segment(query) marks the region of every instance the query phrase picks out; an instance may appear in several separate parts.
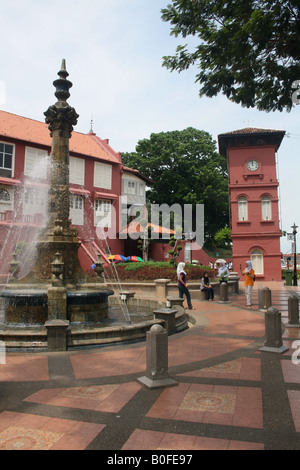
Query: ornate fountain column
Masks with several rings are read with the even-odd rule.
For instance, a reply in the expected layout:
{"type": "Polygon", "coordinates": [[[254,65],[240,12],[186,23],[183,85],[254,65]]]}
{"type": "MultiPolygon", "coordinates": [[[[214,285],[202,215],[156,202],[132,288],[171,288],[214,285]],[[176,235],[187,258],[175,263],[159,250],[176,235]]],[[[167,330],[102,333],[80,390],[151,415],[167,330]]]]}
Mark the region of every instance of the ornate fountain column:
{"type": "Polygon", "coordinates": [[[66,70],[65,60],[63,59],[61,69],[58,73],[59,78],[52,83],[56,87],[55,95],[58,101],[45,112],[45,120],[48,125],[52,141],[48,201],[48,221],[45,229],[41,231],[36,245],[37,249],[37,261],[32,271],[25,281],[67,286],[76,287],[78,283],[84,282],[85,276],[80,266],[78,258],[78,250],[79,246],[76,229],[70,227],[69,214],[70,199],[69,192],[69,142],[73,128],[77,123],[78,113],[66,102],[70,95],[69,90],[73,84],[67,78],[69,74],[66,70]],[[61,272],[58,272],[57,259],[59,259],[61,272]]]}
{"type": "Polygon", "coordinates": [[[48,125],[52,139],[51,161],[50,174],[50,186],[48,198],[48,213],[49,217],[48,226],[48,234],[54,236],[58,235],[68,239],[74,235],[70,230],[68,222],[69,216],[69,207],[70,203],[69,199],[69,142],[73,128],[77,123],[78,115],[75,110],[66,102],[70,95],[69,90],[73,85],[67,78],[69,74],[66,70],[65,60],[62,61],[61,69],[58,73],[60,78],[54,81],[53,85],[56,87],[55,95],[58,100],[54,105],[50,106],[45,113],[45,121],[48,125]]]}
{"type": "MultiPolygon", "coordinates": [[[[81,268],[78,257],[78,249],[80,245],[77,236],[77,229],[70,227],[69,212],[70,203],[69,186],[69,141],[74,127],[77,123],[78,115],[75,110],[66,102],[70,95],[69,90],[73,84],[67,79],[68,75],[65,61],[63,59],[61,69],[58,73],[59,78],[52,83],[56,89],[55,94],[57,101],[54,105],[50,106],[45,113],[45,121],[48,125],[52,139],[48,202],[48,221],[45,229],[41,231],[36,244],[38,256],[32,272],[23,281],[28,282],[33,282],[41,284],[51,284],[56,287],[63,286],[67,288],[78,288],[83,284],[91,281],[81,268]]],[[[103,279],[100,275],[96,281],[103,283],[103,279]]]]}

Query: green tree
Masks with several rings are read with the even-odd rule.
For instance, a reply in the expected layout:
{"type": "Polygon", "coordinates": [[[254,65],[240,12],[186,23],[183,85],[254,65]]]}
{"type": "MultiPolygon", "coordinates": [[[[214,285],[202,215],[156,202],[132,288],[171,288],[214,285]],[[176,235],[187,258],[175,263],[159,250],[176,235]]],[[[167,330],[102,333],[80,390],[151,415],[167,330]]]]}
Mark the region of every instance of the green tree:
{"type": "Polygon", "coordinates": [[[162,19],[172,25],[170,34],[184,38],[195,36],[200,43],[191,51],[187,44],[178,46],[175,55],[163,57],[163,65],[172,71],[182,72],[195,64],[200,72],[196,74],[196,80],[200,85],[200,96],[214,97],[221,92],[232,101],[246,107],[256,107],[264,111],[292,109],[292,83],[300,78],[300,23],[299,0],[235,0],[231,1],[217,0],[172,0],[172,3],[162,10],[162,19]]]}
{"type": "Polygon", "coordinates": [[[154,182],[148,194],[149,199],[152,204],[166,205],[180,204],[181,208],[185,204],[192,204],[194,209],[197,204],[204,204],[205,220],[205,234],[207,243],[212,240],[217,230],[228,224],[229,210],[227,166],[225,159],[216,151],[216,144],[207,132],[192,128],[188,128],[182,131],[174,131],[151,134],[149,139],[140,140],[136,147],[136,151],[132,153],[124,153],[122,157],[125,165],[137,169],[142,173],[151,178],[154,182]]]}
{"type": "Polygon", "coordinates": [[[215,234],[214,240],[217,246],[217,247],[224,248],[230,248],[232,243],[231,236],[231,230],[229,227],[225,227],[221,229],[215,234]]]}

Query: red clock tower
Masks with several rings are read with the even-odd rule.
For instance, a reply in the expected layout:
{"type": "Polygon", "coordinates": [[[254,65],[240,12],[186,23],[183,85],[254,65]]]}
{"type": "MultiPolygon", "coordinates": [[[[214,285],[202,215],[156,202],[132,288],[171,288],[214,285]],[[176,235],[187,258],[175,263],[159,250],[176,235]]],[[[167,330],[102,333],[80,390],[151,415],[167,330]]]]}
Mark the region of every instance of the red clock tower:
{"type": "Polygon", "coordinates": [[[278,182],[276,167],[276,154],[286,131],[263,129],[247,128],[223,134],[218,135],[220,153],[227,158],[228,167],[231,223],[232,233],[234,271],[239,271],[240,263],[244,269],[246,259],[251,259],[258,280],[281,281],[281,261],[280,242],[281,232],[279,227],[278,182]]]}

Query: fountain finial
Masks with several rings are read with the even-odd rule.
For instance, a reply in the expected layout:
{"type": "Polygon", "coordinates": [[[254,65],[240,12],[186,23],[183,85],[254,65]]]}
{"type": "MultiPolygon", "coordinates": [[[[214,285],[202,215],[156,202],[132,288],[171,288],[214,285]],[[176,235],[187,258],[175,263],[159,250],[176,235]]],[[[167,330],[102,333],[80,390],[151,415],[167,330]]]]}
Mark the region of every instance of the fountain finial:
{"type": "Polygon", "coordinates": [[[69,90],[72,86],[72,83],[66,78],[70,75],[69,74],[66,69],[66,63],[65,59],[62,59],[61,70],[57,73],[60,78],[54,81],[53,84],[56,88],[55,96],[57,97],[58,101],[66,102],[66,101],[70,96],[69,90]]]}
{"type": "Polygon", "coordinates": [[[71,137],[71,133],[74,127],[77,123],[78,115],[75,110],[67,102],[67,100],[70,96],[69,90],[72,86],[72,84],[67,78],[69,74],[66,69],[66,62],[63,58],[61,65],[61,70],[57,73],[59,78],[54,81],[53,84],[56,88],[55,96],[58,100],[54,105],[50,106],[46,112],[44,112],[46,122],[50,131],[51,138],[53,133],[55,129],[61,132],[65,130],[69,131],[69,138],[71,137]]]}

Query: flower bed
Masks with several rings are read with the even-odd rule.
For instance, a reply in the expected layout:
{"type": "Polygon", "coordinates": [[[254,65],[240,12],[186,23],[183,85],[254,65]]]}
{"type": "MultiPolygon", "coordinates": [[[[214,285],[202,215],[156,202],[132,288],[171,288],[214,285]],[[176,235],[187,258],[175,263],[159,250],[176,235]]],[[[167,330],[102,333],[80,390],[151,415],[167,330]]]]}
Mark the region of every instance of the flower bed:
{"type": "MultiPolygon", "coordinates": [[[[172,281],[177,281],[177,275],[176,268],[172,267],[168,262],[140,262],[138,263],[129,263],[115,264],[115,268],[117,272],[120,281],[152,281],[156,279],[169,279],[172,281]]],[[[187,274],[188,281],[196,280],[199,281],[203,276],[204,271],[208,271],[209,277],[213,277],[216,275],[216,271],[208,267],[191,265],[188,264],[184,267],[187,274]]]]}

